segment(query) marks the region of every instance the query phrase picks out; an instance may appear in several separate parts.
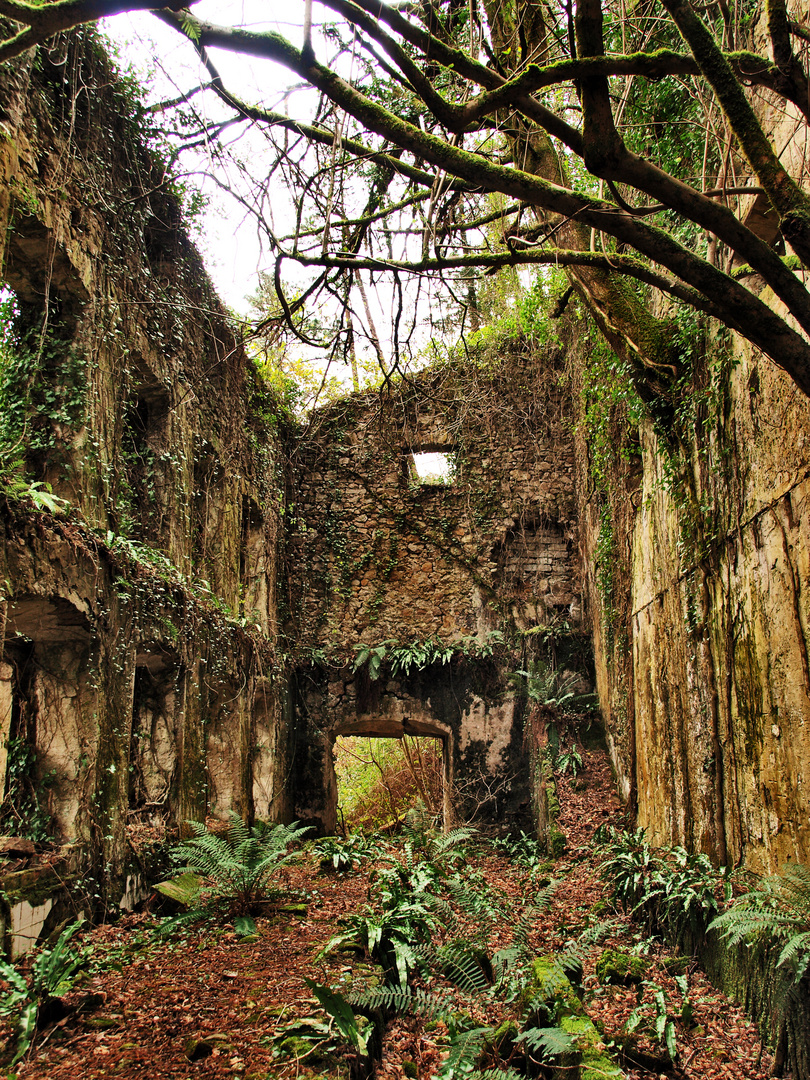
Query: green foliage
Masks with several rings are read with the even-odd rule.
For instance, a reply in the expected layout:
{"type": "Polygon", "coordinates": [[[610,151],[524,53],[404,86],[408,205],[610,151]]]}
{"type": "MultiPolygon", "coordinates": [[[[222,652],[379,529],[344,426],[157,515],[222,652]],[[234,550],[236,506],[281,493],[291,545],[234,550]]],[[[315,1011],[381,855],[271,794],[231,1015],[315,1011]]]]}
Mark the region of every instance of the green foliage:
{"type": "Polygon", "coordinates": [[[333,837],[324,837],[315,843],[312,850],[324,868],[330,867],[336,871],[349,871],[364,861],[378,859],[384,852],[384,846],[374,838],[358,833],[353,833],[345,838],[333,837]]]}
{"type": "Polygon", "coordinates": [[[678,1054],[674,1021],[670,1017],[669,1001],[665,992],[657,983],[644,981],[638,988],[638,1002],[625,1023],[625,1030],[628,1035],[644,1033],[653,1038],[667,1053],[672,1063],[676,1062],[678,1054]],[[652,1000],[643,1000],[645,987],[649,993],[652,1000]]]}
{"type": "Polygon", "coordinates": [[[728,869],[716,869],[704,854],[689,854],[682,846],[669,849],[655,849],[646,841],[643,830],[628,832],[611,831],[599,838],[604,856],[600,871],[602,877],[608,884],[612,898],[624,908],[641,919],[648,931],[664,933],[679,941],[686,934],[702,934],[710,921],[719,911],[723,897],[729,899],[731,888],[728,869]]]}
{"type": "Polygon", "coordinates": [[[531,1027],[521,1033],[516,1041],[523,1044],[544,1060],[569,1052],[574,1045],[571,1036],[557,1027],[531,1027]]]}
{"type": "Polygon", "coordinates": [[[64,509],[65,503],[55,498],[46,484],[32,483],[26,475],[27,462],[32,455],[39,464],[60,464],[64,430],[78,426],[82,420],[86,393],[86,360],[73,348],[65,330],[53,322],[44,330],[38,325],[26,325],[20,305],[12,293],[4,291],[0,293],[0,484],[8,496],[17,500],[30,499],[40,511],[57,512],[64,509]]]}
{"type": "Polygon", "coordinates": [[[442,806],[442,745],[437,738],[405,736],[402,740],[354,737],[340,737],[335,741],[334,753],[340,811],[347,825],[353,829],[366,831],[380,828],[394,822],[422,823],[425,828],[434,826],[442,806]]]}
{"type": "Polygon", "coordinates": [[[51,772],[40,780],[36,779],[37,758],[35,748],[25,736],[11,737],[6,743],[7,755],[7,767],[6,794],[0,807],[0,829],[9,834],[39,842],[48,839],[53,818],[47,808],[47,787],[55,775],[51,772]]]}
{"type": "Polygon", "coordinates": [[[571,745],[568,749],[557,756],[554,768],[563,775],[570,769],[573,777],[575,778],[577,774],[583,767],[583,760],[576,745],[571,745]]]}
{"type": "Polygon", "coordinates": [[[298,1063],[313,1065],[337,1049],[341,1038],[339,1031],[336,1037],[333,1032],[334,1025],[319,1018],[313,1017],[298,1017],[278,1027],[272,1039],[272,1044],[274,1056],[284,1058],[294,1057],[298,1063]]]}
{"type": "Polygon", "coordinates": [[[578,694],[576,690],[581,678],[575,674],[564,677],[553,665],[539,660],[530,662],[528,669],[519,669],[509,675],[509,681],[528,697],[531,702],[564,714],[581,712],[593,709],[594,696],[590,694],[578,694]]]}
{"type": "Polygon", "coordinates": [[[379,872],[376,908],[345,918],[346,933],[333,940],[329,947],[360,947],[387,966],[387,984],[346,998],[327,987],[316,996],[353,1048],[359,1049],[363,1028],[358,1022],[363,1013],[413,1013],[444,1026],[447,1052],[438,1075],[444,1080],[484,1076],[510,1076],[513,1065],[519,1067],[518,1075],[536,1075],[576,1047],[576,1039],[558,1027],[557,1005],[543,1006],[565,986],[573,1009],[581,1010],[569,979],[582,980],[582,949],[607,928],[595,928],[538,968],[532,957],[531,932],[551,904],[555,883],[550,883],[516,917],[512,900],[493,891],[482,876],[471,869],[469,857],[459,862],[454,853],[473,838],[470,830],[459,830],[444,837],[415,836],[405,843],[402,862],[379,872]],[[498,1028],[482,1024],[459,1008],[458,993],[477,998],[477,1015],[489,1000],[518,1003],[525,1020],[522,1027],[510,1019],[498,1028]],[[416,967],[425,981],[439,973],[457,987],[456,996],[411,987],[407,975],[416,967]],[[513,925],[512,943],[490,958],[485,947],[496,923],[513,925]],[[441,945],[433,944],[438,928],[444,937],[441,945]],[[397,947],[404,951],[401,964],[395,956],[397,947]],[[453,934],[457,922],[464,931],[453,934]],[[390,941],[387,957],[383,944],[390,941]]]}
{"type": "Polygon", "coordinates": [[[324,985],[319,984],[306,977],[305,981],[324,1010],[333,1020],[337,1028],[349,1044],[360,1054],[364,1056],[368,1053],[368,1040],[365,1034],[361,1031],[357,1016],[342,994],[324,985]]]}
{"type": "Polygon", "coordinates": [[[754,888],[737,899],[732,906],[713,921],[708,929],[717,930],[732,946],[742,942],[759,949],[768,948],[772,943],[780,947],[777,965],[787,986],[796,986],[804,977],[810,968],[810,868],[803,864],[794,864],[786,867],[782,873],[765,878],[754,888]]]}
{"type": "Polygon", "coordinates": [[[492,656],[496,646],[503,643],[503,635],[498,631],[490,631],[483,643],[476,634],[459,639],[450,644],[445,644],[438,638],[408,643],[401,643],[391,638],[375,645],[355,644],[356,657],[352,668],[355,673],[367,664],[370,680],[375,681],[379,679],[385,667],[394,677],[400,674],[409,675],[414,670],[422,670],[433,664],[447,665],[455,658],[466,658],[485,659],[492,656]]]}
{"type": "Polygon", "coordinates": [[[520,830],[519,835],[512,834],[503,838],[496,838],[491,841],[493,847],[498,851],[519,865],[531,870],[540,862],[546,861],[547,855],[544,847],[533,837],[520,830]]]}
{"type": "Polygon", "coordinates": [[[616,599],[616,565],[617,561],[616,540],[610,503],[606,499],[600,505],[600,525],[595,547],[595,571],[602,603],[603,621],[609,646],[613,644],[615,624],[617,620],[616,599]]]}
{"type": "Polygon", "coordinates": [[[162,935],[169,933],[188,923],[204,918],[231,918],[248,915],[269,895],[273,877],[298,855],[288,850],[290,845],[302,838],[309,829],[294,823],[290,825],[270,825],[261,821],[249,828],[235,813],[231,813],[227,831],[221,835],[196,822],[187,823],[195,835],[177,845],[171,852],[172,859],[183,867],[175,878],[154,887],[177,900],[177,879],[190,886],[190,874],[198,880],[199,888],[196,894],[190,887],[186,893],[189,911],[163,923],[157,932],[162,935]]]}
{"type": "Polygon", "coordinates": [[[0,999],[0,1014],[16,1019],[17,1046],[11,1063],[12,1067],[21,1060],[31,1045],[36,1033],[38,1016],[42,1008],[55,999],[60,999],[72,988],[79,973],[88,963],[91,950],[87,948],[78,948],[70,941],[83,924],[81,920],[65,928],[54,946],[42,948],[34,961],[27,979],[16,967],[0,959],[0,977],[8,986],[0,999]]]}
{"type": "Polygon", "coordinates": [[[619,461],[629,462],[638,452],[637,430],[646,412],[632,380],[629,365],[614,354],[596,332],[591,330],[588,360],[583,373],[582,393],[584,410],[584,425],[589,447],[591,476],[598,491],[606,494],[619,461]],[[617,439],[617,431],[623,432],[624,438],[617,439]]]}
{"type": "Polygon", "coordinates": [[[358,949],[365,955],[378,961],[384,968],[388,979],[406,986],[409,974],[420,963],[420,954],[416,947],[421,942],[428,941],[436,921],[434,899],[426,894],[387,891],[381,894],[382,910],[369,907],[364,912],[354,912],[339,920],[345,930],[331,939],[323,949],[322,955],[346,947],[358,949]]]}

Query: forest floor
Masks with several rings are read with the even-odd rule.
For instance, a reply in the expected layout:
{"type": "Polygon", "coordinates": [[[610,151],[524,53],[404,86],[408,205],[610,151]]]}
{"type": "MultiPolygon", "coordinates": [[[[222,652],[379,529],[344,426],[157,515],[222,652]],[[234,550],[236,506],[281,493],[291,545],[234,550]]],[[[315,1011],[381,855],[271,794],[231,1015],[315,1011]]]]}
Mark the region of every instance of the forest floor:
{"type": "MultiPolygon", "coordinates": [[[[284,892],[307,906],[299,917],[278,913],[257,920],[258,938],[239,938],[233,925],[197,927],[169,940],[154,939],[155,918],[150,912],[129,915],[85,933],[83,942],[92,949],[88,977],[65,1001],[74,1008],[57,1022],[44,1025],[16,1072],[20,1080],[94,1080],[98,1078],[243,1078],[250,1080],[350,1077],[353,1055],[315,999],[305,977],[344,993],[379,982],[379,968],[345,950],[318,955],[349,913],[362,911],[375,891],[374,876],[380,865],[414,858],[414,851],[392,840],[381,857],[346,873],[325,872],[308,844],[297,862],[282,871],[284,892]]],[[[631,1020],[644,1068],[622,1063],[623,1074],[632,1080],[663,1076],[701,1080],[760,1080],[768,1075],[771,1058],[742,1012],[713,988],[697,965],[686,957],[674,964],[681,978],[672,975],[675,952],[606,904],[591,838],[598,825],[624,823],[603,752],[583,749],[583,769],[576,778],[558,777],[562,826],[568,839],[565,853],[557,861],[529,868],[480,843],[463,846],[463,867],[474,889],[485,890],[499,916],[482,929],[468,911],[457,910],[454,936],[476,941],[486,932],[490,955],[511,943],[519,925],[525,926],[533,955],[554,954],[579,938],[584,971],[585,1007],[609,1046],[631,1020]],[[597,958],[607,948],[622,949],[644,958],[644,980],[640,987],[600,985],[594,973],[597,958]],[[678,1059],[669,1063],[657,1036],[662,1001],[674,1026],[678,1059]],[[532,899],[550,878],[556,883],[551,904],[532,918],[532,899]],[[585,930],[602,920],[611,920],[599,941],[588,945],[585,930]]],[[[386,1021],[382,1050],[372,1075],[389,1080],[412,1077],[447,1076],[448,1024],[407,1014],[386,1021]]],[[[439,975],[415,976],[415,984],[472,1018],[468,1024],[495,1027],[516,1013],[517,999],[491,989],[465,993],[439,975]]],[[[510,1055],[484,1058],[484,1067],[507,1069],[510,1055]]],[[[434,930],[436,938],[451,931],[448,925],[434,930]]],[[[14,1043],[10,1024],[2,1032],[14,1043]]]]}

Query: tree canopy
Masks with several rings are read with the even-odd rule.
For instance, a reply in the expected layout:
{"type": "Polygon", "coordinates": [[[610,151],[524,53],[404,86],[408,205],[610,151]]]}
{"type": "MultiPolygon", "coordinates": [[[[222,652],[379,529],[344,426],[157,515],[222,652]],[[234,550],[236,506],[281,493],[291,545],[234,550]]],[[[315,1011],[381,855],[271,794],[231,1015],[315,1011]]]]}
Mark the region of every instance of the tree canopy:
{"type": "MultiPolygon", "coordinates": [[[[724,0],[698,5],[682,0],[422,0],[390,4],[374,0],[319,0],[332,21],[316,39],[305,30],[300,41],[238,25],[213,25],[175,2],[153,13],[186,37],[210,73],[203,92],[219,96],[234,124],[262,124],[278,149],[274,167],[297,192],[295,226],[283,236],[267,228],[276,254],[275,288],[284,316],[303,340],[311,340],[304,314],[322,292],[346,299],[362,270],[393,275],[395,298],[404,274],[440,275],[461,291],[478,274],[520,264],[563,266],[614,348],[628,361],[644,394],[665,396],[681,370],[671,324],[673,307],[683,303],[737,331],[786,370],[804,393],[810,395],[810,298],[805,282],[810,263],[810,208],[803,151],[810,112],[810,25],[793,17],[785,0],[724,0]],[[216,49],[272,60],[319,91],[316,117],[300,120],[261,101],[244,100],[222,79],[213,58],[216,49]],[[293,300],[285,295],[281,268],[289,260],[313,269],[310,281],[293,300]]],[[[150,0],[58,0],[39,4],[0,0],[0,12],[20,28],[0,44],[0,59],[7,60],[56,32],[124,10],[151,8],[150,0]]],[[[395,332],[404,315],[394,302],[395,332]]],[[[350,307],[343,338],[351,343],[350,307]]]]}

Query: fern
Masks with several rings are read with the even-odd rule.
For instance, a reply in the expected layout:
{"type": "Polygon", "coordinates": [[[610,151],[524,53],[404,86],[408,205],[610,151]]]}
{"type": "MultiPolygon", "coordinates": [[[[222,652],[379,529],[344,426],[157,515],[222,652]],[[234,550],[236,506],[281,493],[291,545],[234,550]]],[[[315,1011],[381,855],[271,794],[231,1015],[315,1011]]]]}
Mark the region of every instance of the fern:
{"type": "MultiPolygon", "coordinates": [[[[219,835],[197,822],[187,822],[195,835],[176,846],[171,853],[173,860],[181,865],[177,877],[188,875],[196,876],[199,882],[199,891],[189,896],[189,910],[161,925],[157,932],[163,936],[191,922],[220,913],[231,918],[248,914],[268,894],[271,878],[296,856],[288,850],[290,844],[310,830],[295,823],[288,825],[270,825],[260,822],[251,828],[232,812],[226,834],[219,835]]],[[[157,890],[172,895],[172,880],[155,885],[157,890]]]]}
{"type": "Polygon", "coordinates": [[[462,844],[477,836],[477,830],[469,826],[462,826],[454,829],[430,842],[430,854],[435,862],[439,860],[444,856],[452,852],[462,844]]]}
{"type": "Polygon", "coordinates": [[[465,1075],[465,1080],[525,1080],[525,1074],[511,1068],[486,1069],[486,1071],[476,1070],[465,1075]]]}
{"type": "Polygon", "coordinates": [[[453,1015],[455,1004],[437,995],[421,990],[413,990],[405,986],[388,986],[369,989],[358,995],[350,995],[349,1002],[355,1010],[383,1011],[390,1014],[402,1014],[410,1012],[420,1016],[427,1022],[447,1019],[453,1015]]]}
{"type": "Polygon", "coordinates": [[[331,1017],[341,1034],[359,1054],[365,1056],[368,1052],[368,1038],[360,1028],[354,1010],[343,995],[327,986],[321,985],[306,977],[304,980],[311,990],[325,1012],[331,1017]]]}
{"type": "Polygon", "coordinates": [[[28,1051],[36,1035],[37,1022],[42,1006],[65,995],[74,985],[81,969],[87,965],[91,950],[82,947],[78,948],[70,941],[82,925],[83,918],[63,929],[54,947],[44,947],[32,964],[28,980],[7,961],[0,960],[0,978],[9,984],[9,989],[0,998],[0,1014],[16,1018],[17,1049],[9,1065],[15,1066],[28,1051]]]}
{"type": "Polygon", "coordinates": [[[529,960],[533,953],[533,948],[529,939],[529,935],[539,915],[545,912],[551,907],[554,893],[557,887],[557,882],[553,880],[537,893],[531,905],[526,908],[515,925],[513,933],[513,946],[517,951],[518,959],[529,960]]]}
{"type": "Polygon", "coordinates": [[[574,1046],[574,1042],[571,1036],[558,1027],[533,1027],[525,1030],[515,1039],[515,1043],[524,1043],[529,1050],[544,1059],[555,1057],[569,1052],[574,1046]]]}
{"type": "Polygon", "coordinates": [[[800,982],[810,967],[810,868],[802,864],[795,864],[786,868],[783,873],[763,879],[758,886],[742,896],[724,913],[714,920],[708,928],[718,930],[731,946],[744,942],[762,948],[773,942],[783,943],[776,966],[782,968],[784,978],[794,985],[800,982]]]}
{"type": "Polygon", "coordinates": [[[459,941],[451,941],[438,950],[437,961],[444,975],[460,989],[468,993],[480,993],[487,989],[493,981],[493,974],[491,962],[484,952],[467,943],[459,941]]]}
{"type": "Polygon", "coordinates": [[[445,1080],[451,1080],[462,1075],[466,1077],[481,1057],[485,1044],[493,1036],[495,1029],[491,1027],[475,1027],[456,1030],[451,1030],[451,1038],[449,1052],[440,1069],[439,1076],[445,1080]]]}

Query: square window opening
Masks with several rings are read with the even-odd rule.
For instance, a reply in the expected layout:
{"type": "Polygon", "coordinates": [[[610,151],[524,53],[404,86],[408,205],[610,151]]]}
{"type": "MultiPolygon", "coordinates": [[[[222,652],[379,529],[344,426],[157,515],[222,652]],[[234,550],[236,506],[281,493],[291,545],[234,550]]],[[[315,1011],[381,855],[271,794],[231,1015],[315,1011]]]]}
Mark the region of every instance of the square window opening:
{"type": "Polygon", "coordinates": [[[455,451],[416,451],[409,454],[408,461],[408,472],[410,483],[428,486],[436,486],[449,485],[455,480],[457,472],[457,457],[455,451]]]}

